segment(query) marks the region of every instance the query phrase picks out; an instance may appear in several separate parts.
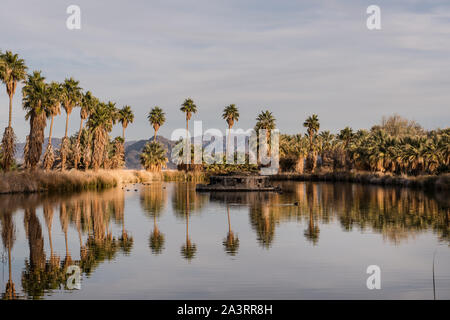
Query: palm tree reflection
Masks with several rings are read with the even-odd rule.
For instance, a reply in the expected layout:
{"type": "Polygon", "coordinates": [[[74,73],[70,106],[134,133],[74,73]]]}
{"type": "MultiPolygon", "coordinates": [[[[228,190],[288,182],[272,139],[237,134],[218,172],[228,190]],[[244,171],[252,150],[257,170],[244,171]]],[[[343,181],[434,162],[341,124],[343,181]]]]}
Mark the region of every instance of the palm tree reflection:
{"type": "Polygon", "coordinates": [[[157,217],[160,217],[164,210],[166,201],[166,193],[161,184],[154,183],[149,187],[144,187],[141,191],[140,200],[142,209],[144,210],[145,214],[153,218],[153,230],[150,235],[149,240],[149,246],[153,254],[161,254],[164,249],[165,237],[163,233],[159,230],[157,222],[157,217]]]}
{"type": "Polygon", "coordinates": [[[12,272],[11,259],[12,261],[11,251],[14,244],[15,238],[15,228],[13,219],[12,215],[14,214],[10,211],[3,211],[5,212],[0,212],[1,232],[2,239],[4,248],[8,250],[8,266],[9,276],[5,291],[2,295],[2,299],[9,300],[17,299],[16,291],[15,289],[15,285],[12,280],[12,272]]]}
{"type": "Polygon", "coordinates": [[[232,256],[236,255],[239,247],[239,239],[237,235],[235,235],[231,228],[230,218],[230,214],[229,205],[227,205],[228,228],[228,232],[226,237],[223,241],[223,245],[225,249],[226,253],[232,256]]]}
{"type": "Polygon", "coordinates": [[[189,235],[189,226],[190,204],[189,189],[186,185],[186,197],[185,206],[186,228],[186,240],[185,244],[182,245],[181,250],[181,254],[186,260],[191,261],[195,256],[197,251],[197,247],[196,244],[191,242],[189,235]]]}

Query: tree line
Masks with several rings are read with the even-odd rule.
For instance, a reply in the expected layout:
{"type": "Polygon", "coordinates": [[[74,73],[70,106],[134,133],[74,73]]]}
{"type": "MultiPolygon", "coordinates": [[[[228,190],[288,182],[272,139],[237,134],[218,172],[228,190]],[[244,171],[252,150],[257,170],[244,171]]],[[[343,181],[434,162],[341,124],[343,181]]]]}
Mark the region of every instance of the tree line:
{"type": "MultiPolygon", "coordinates": [[[[124,167],[124,152],[125,130],[134,119],[133,111],[129,105],[119,110],[114,102],[102,102],[89,91],[83,92],[78,82],[72,78],[65,79],[63,83],[53,82],[47,83],[39,70],[28,74],[24,60],[10,51],[0,52],[0,78],[5,85],[9,100],[9,122],[4,132],[0,152],[0,164],[3,170],[10,170],[14,163],[15,142],[16,138],[11,124],[13,99],[18,83],[23,82],[23,107],[26,112],[26,119],[31,124],[24,151],[24,168],[35,169],[40,165],[48,170],[58,168],[64,170],[68,168],[83,169],[115,169],[124,167]],[[54,118],[61,114],[62,107],[66,114],[65,133],[59,150],[55,152],[51,143],[54,118]],[[69,117],[75,107],[80,107],[80,127],[77,133],[69,137],[68,132],[69,117]],[[49,141],[41,165],[40,161],[44,140],[44,131],[50,118],[49,141]],[[123,130],[122,137],[117,137],[111,140],[109,134],[117,123],[121,123],[123,130]]],[[[305,120],[303,126],[306,130],[305,134],[282,134],[280,138],[280,167],[282,171],[293,171],[299,173],[327,170],[359,170],[413,175],[424,174],[437,174],[449,171],[450,161],[450,128],[426,131],[417,123],[395,115],[383,119],[380,125],[375,125],[369,130],[357,130],[347,127],[334,134],[329,131],[320,131],[320,122],[318,116],[314,114],[305,120]]],[[[162,108],[156,106],[148,113],[148,120],[154,131],[154,137],[145,146],[140,156],[141,165],[147,170],[159,171],[167,165],[167,151],[157,140],[157,132],[166,121],[166,115],[162,108]]],[[[254,131],[265,130],[270,150],[270,131],[276,128],[276,120],[272,112],[266,110],[257,115],[254,131]]],[[[239,120],[239,110],[234,103],[224,107],[222,116],[230,130],[239,120]]],[[[181,104],[180,111],[184,113],[186,122],[186,137],[189,133],[189,122],[198,109],[192,98],[188,98],[181,104]]],[[[256,170],[251,165],[237,168],[229,165],[205,165],[201,168],[214,172],[235,170],[246,171],[256,170]]],[[[229,148],[228,136],[225,147],[229,148]]]]}
{"type": "Polygon", "coordinates": [[[71,168],[80,169],[92,169],[96,170],[102,167],[106,169],[122,168],[124,164],[124,152],[125,130],[129,124],[133,122],[134,116],[130,106],[125,106],[119,110],[114,102],[102,102],[89,91],[84,91],[79,85],[79,81],[69,77],[62,82],[47,82],[41,71],[37,71],[27,74],[28,68],[23,59],[10,51],[0,52],[0,79],[5,84],[7,93],[9,97],[9,121],[2,138],[0,153],[0,166],[5,171],[11,170],[15,165],[16,136],[12,127],[13,98],[19,83],[23,82],[22,97],[22,104],[26,114],[25,119],[30,123],[30,130],[26,140],[24,151],[24,168],[34,170],[39,167],[49,170],[58,168],[64,170],[71,168]],[[65,126],[65,133],[59,148],[55,153],[52,144],[52,133],[55,118],[61,114],[61,107],[66,112],[65,126]],[[78,132],[69,137],[69,118],[73,110],[80,107],[80,127],[78,132]],[[119,123],[123,126],[123,137],[117,137],[111,140],[109,135],[114,125],[119,123]],[[48,143],[41,163],[41,156],[44,142],[45,130],[48,120],[50,120],[48,143]]]}

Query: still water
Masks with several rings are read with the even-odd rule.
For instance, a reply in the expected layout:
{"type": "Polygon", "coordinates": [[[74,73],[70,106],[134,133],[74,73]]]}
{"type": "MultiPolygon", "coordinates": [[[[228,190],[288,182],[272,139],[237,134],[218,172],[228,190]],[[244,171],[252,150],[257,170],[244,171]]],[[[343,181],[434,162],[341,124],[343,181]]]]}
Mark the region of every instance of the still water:
{"type": "Polygon", "coordinates": [[[68,196],[24,195],[0,196],[1,249],[0,286],[2,298],[35,299],[434,299],[450,299],[450,214],[448,194],[427,194],[412,190],[345,184],[288,182],[280,184],[284,193],[196,193],[194,183],[153,183],[149,185],[134,185],[102,192],[90,192],[68,196]],[[366,283],[369,275],[365,272],[370,264],[381,268],[381,289],[368,290],[366,283]],[[79,286],[73,289],[74,280],[68,285],[69,266],[77,266],[81,272],[79,286]],[[435,260],[433,289],[433,255],[435,260]]]}

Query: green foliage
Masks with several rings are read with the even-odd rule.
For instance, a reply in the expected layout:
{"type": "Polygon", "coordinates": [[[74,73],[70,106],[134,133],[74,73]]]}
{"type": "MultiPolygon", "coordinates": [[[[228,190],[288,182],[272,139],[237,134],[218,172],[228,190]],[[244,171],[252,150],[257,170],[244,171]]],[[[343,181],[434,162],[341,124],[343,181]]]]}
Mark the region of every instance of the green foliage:
{"type": "Polygon", "coordinates": [[[147,170],[152,171],[161,171],[161,169],[166,167],[166,164],[168,160],[166,156],[166,150],[162,146],[162,145],[154,141],[155,142],[148,142],[145,146],[141,155],[141,163],[143,167],[147,170]]]}

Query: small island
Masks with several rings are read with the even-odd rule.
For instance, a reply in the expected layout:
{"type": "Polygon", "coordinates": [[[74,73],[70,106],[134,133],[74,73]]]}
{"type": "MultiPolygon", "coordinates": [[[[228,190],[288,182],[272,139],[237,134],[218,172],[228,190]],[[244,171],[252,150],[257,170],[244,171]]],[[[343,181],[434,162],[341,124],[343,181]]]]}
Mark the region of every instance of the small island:
{"type": "Polygon", "coordinates": [[[239,192],[277,192],[281,191],[280,187],[269,185],[269,176],[238,174],[234,174],[230,175],[222,175],[210,176],[210,184],[198,184],[196,187],[196,191],[202,192],[217,191],[224,192],[222,191],[239,192]]]}

